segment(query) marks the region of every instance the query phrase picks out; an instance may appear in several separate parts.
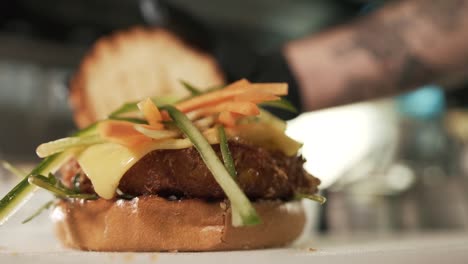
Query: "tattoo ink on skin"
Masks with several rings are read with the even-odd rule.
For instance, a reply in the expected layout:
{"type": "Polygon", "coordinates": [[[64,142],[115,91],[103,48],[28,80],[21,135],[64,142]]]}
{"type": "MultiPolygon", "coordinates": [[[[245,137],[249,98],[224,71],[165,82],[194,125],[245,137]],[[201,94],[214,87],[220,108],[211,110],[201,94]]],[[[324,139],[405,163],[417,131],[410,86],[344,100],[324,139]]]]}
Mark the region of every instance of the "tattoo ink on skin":
{"type": "Polygon", "coordinates": [[[343,88],[342,101],[351,102],[375,97],[377,95],[389,95],[436,80],[445,72],[452,70],[443,65],[434,65],[428,62],[420,55],[413,51],[411,46],[407,39],[413,33],[418,30],[417,23],[423,22],[429,24],[443,35],[454,33],[464,30],[462,20],[467,15],[468,7],[468,0],[415,0],[413,12],[409,13],[401,13],[401,16],[384,20],[381,15],[373,15],[357,22],[354,34],[348,43],[332,48],[337,59],[343,59],[356,52],[365,53],[374,63],[381,73],[380,76],[349,76],[343,88]]]}

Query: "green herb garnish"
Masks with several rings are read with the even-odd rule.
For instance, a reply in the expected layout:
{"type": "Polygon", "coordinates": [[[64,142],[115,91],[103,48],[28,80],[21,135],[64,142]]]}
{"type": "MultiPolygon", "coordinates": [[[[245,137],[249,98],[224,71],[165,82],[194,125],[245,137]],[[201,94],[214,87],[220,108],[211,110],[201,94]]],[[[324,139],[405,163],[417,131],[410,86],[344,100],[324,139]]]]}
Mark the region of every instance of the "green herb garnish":
{"type": "Polygon", "coordinates": [[[53,205],[55,204],[55,201],[53,200],[51,200],[40,207],[38,208],[36,212],[35,212],[30,216],[24,220],[23,219],[22,224],[28,223],[28,222],[32,220],[39,215],[44,211],[48,209],[53,205]]]}
{"type": "Polygon", "coordinates": [[[220,160],[211,146],[200,132],[185,115],[173,106],[167,105],[161,108],[162,110],[166,110],[182,132],[190,139],[202,158],[204,162],[213,175],[215,179],[231,202],[232,214],[232,222],[233,226],[255,225],[260,223],[260,219],[249,200],[237,184],[233,179],[220,160]]]}
{"type": "Polygon", "coordinates": [[[54,175],[50,173],[48,177],[39,174],[35,175],[30,175],[28,178],[29,183],[35,185],[44,189],[48,191],[61,198],[69,198],[90,199],[97,199],[97,196],[94,194],[87,194],[79,193],[73,190],[66,188],[62,185],[57,183],[54,175]]]}
{"type": "Polygon", "coordinates": [[[219,125],[218,130],[220,144],[220,148],[225,166],[227,170],[233,179],[235,179],[237,175],[237,173],[235,167],[234,161],[231,154],[227,140],[224,127],[219,125]]]}
{"type": "Polygon", "coordinates": [[[199,89],[194,86],[183,80],[180,80],[180,82],[186,90],[190,92],[192,96],[196,96],[202,94],[203,92],[199,89]]]}

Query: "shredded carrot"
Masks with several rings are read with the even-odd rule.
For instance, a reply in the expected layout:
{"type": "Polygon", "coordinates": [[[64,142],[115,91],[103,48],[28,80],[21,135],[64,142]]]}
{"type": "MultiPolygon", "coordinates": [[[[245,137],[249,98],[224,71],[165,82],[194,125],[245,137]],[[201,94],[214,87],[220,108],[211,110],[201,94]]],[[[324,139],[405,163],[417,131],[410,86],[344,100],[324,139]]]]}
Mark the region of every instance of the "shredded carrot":
{"type": "Polygon", "coordinates": [[[246,101],[254,103],[261,103],[267,101],[271,101],[280,100],[280,97],[277,96],[273,94],[267,92],[257,91],[248,91],[248,92],[238,95],[233,98],[234,101],[246,101]]]}
{"type": "Polygon", "coordinates": [[[114,120],[110,120],[108,121],[99,123],[98,126],[98,130],[101,136],[106,138],[111,137],[125,137],[130,136],[139,135],[140,133],[134,129],[134,124],[130,122],[114,120]]]}
{"type": "Polygon", "coordinates": [[[249,85],[249,90],[255,90],[259,91],[268,92],[278,96],[283,96],[288,94],[288,84],[286,83],[253,83],[249,85]]]}
{"type": "Polygon", "coordinates": [[[162,119],[161,113],[157,107],[150,98],[148,98],[136,104],[138,107],[143,114],[146,119],[151,126],[163,128],[162,124],[160,122],[162,119]]]}
{"type": "Polygon", "coordinates": [[[248,87],[251,83],[246,79],[244,78],[228,85],[223,89],[226,90],[232,90],[243,89],[248,88],[248,87]]]}
{"type": "Polygon", "coordinates": [[[236,96],[247,92],[248,91],[253,90],[270,93],[274,95],[286,95],[288,87],[286,83],[264,83],[260,84],[249,84],[247,89],[239,89],[241,88],[233,89],[227,89],[219,90],[201,95],[187,100],[179,103],[175,105],[180,111],[185,112],[189,112],[196,109],[203,107],[211,106],[230,100],[236,96]]]}
{"type": "Polygon", "coordinates": [[[133,123],[124,121],[112,120],[107,121],[98,124],[98,129],[100,136],[110,141],[129,147],[133,147],[137,145],[151,141],[152,140],[139,132],[135,130],[133,123]]]}
{"type": "Polygon", "coordinates": [[[235,117],[232,113],[227,111],[224,111],[220,113],[218,117],[218,122],[219,122],[224,125],[228,127],[232,127],[235,126],[236,122],[236,118],[235,117]]]}

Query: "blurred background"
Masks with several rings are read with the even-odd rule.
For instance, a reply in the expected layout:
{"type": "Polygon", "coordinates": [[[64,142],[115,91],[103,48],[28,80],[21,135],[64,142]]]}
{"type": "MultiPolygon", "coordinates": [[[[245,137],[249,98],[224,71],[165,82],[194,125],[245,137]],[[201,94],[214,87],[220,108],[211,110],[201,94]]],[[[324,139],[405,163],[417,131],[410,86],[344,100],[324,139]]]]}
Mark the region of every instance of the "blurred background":
{"type": "MultiPolygon", "coordinates": [[[[410,93],[399,96],[303,114],[289,122],[288,134],[305,143],[302,153],[307,158],[306,168],[313,174],[322,179],[322,193],[329,201],[323,206],[313,205],[313,231],[342,235],[357,232],[409,232],[435,230],[468,230],[468,87],[447,92],[437,85],[428,85],[410,93]]],[[[84,53],[97,38],[116,30],[138,25],[167,25],[186,18],[179,13],[174,12],[161,1],[107,0],[96,1],[86,0],[0,1],[0,158],[26,168],[37,161],[34,151],[38,144],[67,135],[75,129],[67,101],[68,81],[84,53]]],[[[249,2],[249,12],[239,8],[234,1],[220,1],[214,6],[210,0],[188,1],[174,0],[173,5],[182,7],[209,28],[212,36],[234,35],[254,49],[261,50],[275,49],[287,40],[322,31],[377,8],[383,1],[336,1],[330,0],[302,1],[261,0],[249,2]]],[[[0,169],[0,194],[4,194],[17,179],[0,169]]]]}

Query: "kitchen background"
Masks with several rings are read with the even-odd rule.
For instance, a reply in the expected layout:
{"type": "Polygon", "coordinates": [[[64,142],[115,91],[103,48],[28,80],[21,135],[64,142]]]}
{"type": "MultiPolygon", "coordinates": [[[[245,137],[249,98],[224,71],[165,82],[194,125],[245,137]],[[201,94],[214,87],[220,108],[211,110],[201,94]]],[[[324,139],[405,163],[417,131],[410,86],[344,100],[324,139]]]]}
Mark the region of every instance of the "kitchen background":
{"type": "MultiPolygon", "coordinates": [[[[317,232],[344,234],[356,232],[377,232],[443,230],[468,230],[468,121],[468,87],[446,92],[435,85],[429,85],[409,94],[304,114],[289,122],[288,134],[304,143],[303,154],[307,158],[306,169],[323,180],[322,191],[329,201],[323,206],[311,205],[313,229],[317,232]]],[[[98,37],[116,30],[136,25],[162,25],[168,22],[168,13],[158,1],[104,0],[99,1],[43,0],[0,1],[0,157],[22,167],[28,166],[38,161],[33,152],[38,144],[67,135],[75,129],[67,102],[67,82],[85,52],[98,37]]],[[[364,4],[359,1],[295,1],[286,6],[279,0],[252,6],[252,10],[262,5],[265,12],[257,13],[257,19],[249,20],[236,13],[235,5],[229,6],[229,1],[224,1],[233,16],[220,18],[215,8],[210,8],[209,1],[199,1],[195,4],[180,0],[174,2],[200,12],[202,21],[214,23],[218,32],[237,32],[252,45],[267,49],[276,45],[282,40],[294,38],[305,32],[316,32],[345,21],[349,17],[371,9],[382,1],[373,1],[364,4]],[[280,16],[268,17],[272,12],[287,13],[289,8],[304,11],[291,20],[280,16]],[[242,24],[234,30],[231,24],[242,24]]],[[[16,179],[5,170],[0,169],[0,195],[6,193],[16,179]]]]}

